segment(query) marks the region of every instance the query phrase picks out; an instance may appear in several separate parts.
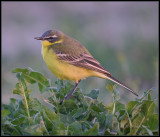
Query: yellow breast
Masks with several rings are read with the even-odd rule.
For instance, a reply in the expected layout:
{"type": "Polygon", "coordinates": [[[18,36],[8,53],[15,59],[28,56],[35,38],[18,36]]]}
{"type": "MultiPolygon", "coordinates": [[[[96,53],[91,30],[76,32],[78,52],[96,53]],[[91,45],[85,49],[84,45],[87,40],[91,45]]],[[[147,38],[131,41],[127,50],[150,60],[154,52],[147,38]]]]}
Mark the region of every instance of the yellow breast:
{"type": "Polygon", "coordinates": [[[89,76],[93,76],[93,72],[90,70],[88,70],[84,68],[77,67],[72,65],[67,62],[60,60],[59,60],[54,52],[51,48],[49,50],[48,46],[42,46],[42,55],[45,62],[50,70],[54,75],[60,79],[64,79],[76,82],[89,76]]]}

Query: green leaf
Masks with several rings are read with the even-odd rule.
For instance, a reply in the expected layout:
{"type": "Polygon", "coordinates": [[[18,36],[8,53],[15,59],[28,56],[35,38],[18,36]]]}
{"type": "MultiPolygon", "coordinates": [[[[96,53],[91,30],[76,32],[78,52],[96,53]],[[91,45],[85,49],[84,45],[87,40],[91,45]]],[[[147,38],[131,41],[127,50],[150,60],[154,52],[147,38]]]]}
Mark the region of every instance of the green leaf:
{"type": "Polygon", "coordinates": [[[16,86],[17,87],[13,89],[13,94],[15,94],[23,96],[24,90],[23,92],[24,89],[21,83],[17,83],[16,86]]]}
{"type": "Polygon", "coordinates": [[[67,130],[67,126],[66,128],[65,124],[60,121],[58,120],[60,119],[55,119],[53,123],[51,134],[52,135],[67,135],[68,131],[67,130]]]}
{"type": "Polygon", "coordinates": [[[47,86],[49,85],[48,81],[41,73],[37,72],[30,72],[30,75],[29,76],[33,78],[38,82],[40,82],[47,86]]]}
{"type": "Polygon", "coordinates": [[[151,95],[149,91],[148,96],[148,100],[151,101],[151,95]]]}
{"type": "Polygon", "coordinates": [[[109,82],[106,87],[112,94],[114,92],[114,88],[113,87],[109,82]]]}
{"type": "Polygon", "coordinates": [[[55,111],[50,109],[46,106],[43,106],[43,113],[45,113],[47,117],[47,119],[49,119],[51,121],[55,120],[57,118],[57,114],[54,112],[55,111]]]}
{"type": "Polygon", "coordinates": [[[106,112],[101,112],[101,113],[97,115],[98,123],[99,121],[99,127],[100,125],[99,129],[103,130],[101,131],[105,130],[106,126],[106,119],[107,115],[106,112]]]}
{"type": "Polygon", "coordinates": [[[27,68],[21,69],[23,68],[16,68],[12,70],[12,73],[16,73],[20,72],[27,73],[28,71],[28,69],[27,68]]]}
{"type": "Polygon", "coordinates": [[[75,109],[79,108],[78,107],[76,103],[72,100],[71,99],[69,100],[64,100],[64,103],[63,101],[62,105],[59,106],[59,111],[63,114],[67,114],[75,109]]]}
{"type": "Polygon", "coordinates": [[[117,112],[121,110],[124,110],[125,109],[125,105],[117,101],[116,100],[115,108],[115,112],[117,112]]]}
{"type": "Polygon", "coordinates": [[[117,131],[119,131],[119,122],[118,122],[116,117],[114,115],[112,118],[112,123],[111,132],[114,132],[114,134],[117,134],[117,131]]]}
{"type": "Polygon", "coordinates": [[[54,83],[57,84],[57,90],[60,91],[61,91],[62,88],[64,84],[63,85],[63,80],[58,80],[54,83]]]}
{"type": "Polygon", "coordinates": [[[108,113],[112,113],[113,109],[113,107],[114,103],[110,103],[106,106],[105,106],[108,111],[108,113]]]}
{"type": "Polygon", "coordinates": [[[16,130],[14,128],[14,130],[11,135],[13,136],[17,136],[22,135],[19,131],[21,130],[19,126],[15,126],[16,130]]]}
{"type": "Polygon", "coordinates": [[[126,113],[124,113],[120,118],[121,122],[120,120],[120,128],[123,128],[124,129],[126,124],[130,122],[129,121],[126,113]]]}
{"type": "Polygon", "coordinates": [[[120,98],[119,91],[117,90],[115,84],[114,87],[114,94],[113,95],[114,101],[118,101],[120,98]]]}
{"type": "Polygon", "coordinates": [[[77,121],[73,122],[72,124],[70,124],[68,129],[69,131],[68,130],[68,135],[71,136],[83,135],[82,130],[81,124],[77,121]]]}
{"type": "Polygon", "coordinates": [[[3,119],[11,113],[9,110],[5,109],[3,109],[2,112],[2,119],[3,119]]]}
{"type": "Polygon", "coordinates": [[[72,83],[59,80],[55,82],[56,87],[51,87],[50,82],[44,75],[29,68],[17,68],[13,70],[13,71],[18,79],[18,81],[14,89],[13,88],[13,93],[23,96],[18,99],[10,98],[10,105],[2,104],[2,122],[1,127],[2,135],[6,136],[31,135],[63,135],[67,136],[80,135],[91,135],[89,136],[98,135],[122,135],[120,136],[129,135],[158,135],[159,127],[159,118],[157,113],[153,113],[155,112],[156,103],[152,100],[150,92],[151,90],[146,91],[144,95],[140,98],[135,101],[131,101],[127,104],[118,101],[120,97],[115,85],[113,86],[109,84],[106,87],[112,94],[113,103],[109,103],[105,107],[102,102],[98,100],[99,91],[97,89],[93,90],[88,94],[83,94],[85,93],[81,89],[77,88],[75,94],[73,95],[77,97],[72,97],[68,100],[64,100],[63,104],[59,106],[59,100],[63,98],[72,89],[74,85],[72,83]],[[44,102],[38,100],[38,99],[30,97],[31,89],[28,88],[30,85],[35,83],[37,84],[41,93],[47,91],[52,91],[50,92],[45,92],[45,98],[43,93],[42,98],[44,102]],[[45,105],[42,104],[45,102],[45,105]]]}
{"type": "Polygon", "coordinates": [[[57,115],[59,116],[61,122],[62,122],[67,125],[68,124],[70,124],[74,122],[75,120],[71,115],[67,115],[59,113],[61,114],[57,115]]]}
{"type": "Polygon", "coordinates": [[[148,130],[149,129],[153,132],[157,132],[159,128],[159,121],[158,114],[154,114],[150,115],[150,116],[146,118],[146,120],[144,124],[147,128],[148,126],[148,130]]]}
{"type": "Polygon", "coordinates": [[[13,107],[11,108],[15,110],[17,108],[18,104],[16,99],[14,98],[10,98],[10,106],[13,107]]]}
{"type": "Polygon", "coordinates": [[[153,101],[143,100],[143,102],[141,108],[141,112],[146,116],[152,115],[154,112],[155,107],[155,103],[153,101]]]}
{"type": "Polygon", "coordinates": [[[151,130],[146,127],[147,126],[142,125],[143,128],[147,131],[149,135],[153,136],[153,134],[151,130]]]}
{"type": "Polygon", "coordinates": [[[127,105],[127,112],[130,114],[135,108],[136,110],[136,106],[140,103],[137,101],[130,101],[127,105]]]}
{"type": "Polygon", "coordinates": [[[109,114],[108,114],[106,118],[106,128],[110,128],[112,125],[112,121],[113,115],[109,114]]]}
{"type": "Polygon", "coordinates": [[[132,121],[132,127],[128,135],[137,135],[138,130],[142,127],[141,126],[145,120],[145,117],[140,114],[132,121]]]}
{"type": "Polygon", "coordinates": [[[31,125],[25,128],[24,131],[30,134],[31,135],[43,135],[44,131],[45,131],[44,127],[40,124],[35,124],[37,125],[31,125]]]}
{"type": "Polygon", "coordinates": [[[16,77],[17,77],[19,82],[17,83],[15,88],[13,89],[13,93],[16,94],[23,96],[25,98],[27,98],[31,91],[32,90],[28,90],[28,82],[27,84],[24,78],[21,73],[17,73],[16,77]]]}
{"type": "Polygon", "coordinates": [[[15,69],[11,72],[16,73],[17,73],[17,78],[22,81],[23,80],[19,78],[22,78],[26,80],[26,81],[32,84],[37,82],[38,84],[39,89],[42,94],[44,92],[46,87],[50,87],[50,85],[49,80],[48,80],[40,73],[35,71],[30,68],[26,68],[22,69],[21,68],[17,68],[15,69]]]}
{"type": "Polygon", "coordinates": [[[92,91],[88,94],[86,95],[92,98],[93,99],[97,99],[99,94],[99,90],[97,89],[93,89],[95,90],[90,90],[92,91]]]}
{"type": "Polygon", "coordinates": [[[148,91],[144,91],[144,93],[141,97],[137,98],[135,99],[140,102],[141,101],[153,90],[146,90],[148,91]]]}
{"type": "Polygon", "coordinates": [[[81,123],[83,131],[83,133],[88,131],[88,128],[89,130],[92,126],[91,127],[92,123],[88,121],[82,121],[81,123]]]}
{"type": "Polygon", "coordinates": [[[47,107],[48,106],[43,106],[43,111],[42,109],[44,118],[46,125],[46,126],[48,130],[52,130],[52,125],[55,123],[53,123],[56,118],[57,118],[57,114],[52,110],[47,107]]]}
{"type": "Polygon", "coordinates": [[[99,107],[95,105],[92,104],[90,107],[93,111],[99,112],[103,112],[103,110],[99,107]]]}
{"type": "Polygon", "coordinates": [[[28,108],[29,106],[30,110],[33,110],[37,112],[35,113],[40,112],[41,112],[42,107],[41,104],[37,98],[31,98],[31,96],[28,100],[28,108]]]}
{"type": "Polygon", "coordinates": [[[12,124],[20,126],[18,125],[20,125],[24,122],[25,118],[26,117],[21,116],[17,118],[12,121],[12,124]]]}
{"type": "Polygon", "coordinates": [[[88,130],[88,131],[84,133],[85,136],[98,135],[99,123],[97,121],[93,126],[93,127],[88,130]]]}
{"type": "Polygon", "coordinates": [[[117,132],[115,131],[113,131],[109,129],[107,129],[104,133],[104,135],[108,136],[109,135],[113,135],[111,136],[116,135],[117,135],[117,132]]]}
{"type": "Polygon", "coordinates": [[[82,108],[78,108],[78,109],[73,110],[70,114],[72,117],[76,119],[77,118],[81,116],[84,111],[82,108]]]}
{"type": "Polygon", "coordinates": [[[108,104],[106,107],[108,109],[109,113],[112,113],[113,111],[114,105],[115,103],[115,112],[117,112],[121,110],[124,110],[125,109],[125,105],[117,101],[116,102],[108,104]]]}

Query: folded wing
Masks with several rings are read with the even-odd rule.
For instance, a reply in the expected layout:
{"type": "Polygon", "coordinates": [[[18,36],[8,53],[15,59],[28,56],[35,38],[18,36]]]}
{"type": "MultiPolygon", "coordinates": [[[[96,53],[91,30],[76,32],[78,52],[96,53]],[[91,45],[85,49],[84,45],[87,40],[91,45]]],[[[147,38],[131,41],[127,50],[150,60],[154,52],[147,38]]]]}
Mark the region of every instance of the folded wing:
{"type": "Polygon", "coordinates": [[[111,74],[101,66],[99,62],[90,55],[84,52],[78,55],[75,55],[65,54],[57,51],[56,54],[60,60],[66,61],[67,62],[73,65],[84,68],[96,71],[107,75],[107,76],[111,76],[111,74]]]}

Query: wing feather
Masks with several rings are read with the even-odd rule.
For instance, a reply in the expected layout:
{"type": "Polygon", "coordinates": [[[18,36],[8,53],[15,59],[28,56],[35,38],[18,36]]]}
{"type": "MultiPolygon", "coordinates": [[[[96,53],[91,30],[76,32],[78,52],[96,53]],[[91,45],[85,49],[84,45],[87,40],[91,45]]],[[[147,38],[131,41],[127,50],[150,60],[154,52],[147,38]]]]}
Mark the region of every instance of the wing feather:
{"type": "Polygon", "coordinates": [[[111,75],[108,71],[103,68],[99,62],[90,55],[84,52],[80,54],[77,56],[78,55],[74,56],[76,55],[65,54],[58,51],[57,53],[56,51],[56,54],[60,60],[66,61],[67,62],[73,65],[84,68],[97,71],[98,72],[105,74],[109,76],[111,76],[111,75]]]}

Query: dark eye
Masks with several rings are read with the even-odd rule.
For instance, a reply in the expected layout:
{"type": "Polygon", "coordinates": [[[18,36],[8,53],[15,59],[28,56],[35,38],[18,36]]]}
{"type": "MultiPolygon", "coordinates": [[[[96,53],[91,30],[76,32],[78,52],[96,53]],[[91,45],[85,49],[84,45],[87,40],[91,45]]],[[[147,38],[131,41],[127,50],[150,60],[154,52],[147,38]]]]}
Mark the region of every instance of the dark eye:
{"type": "Polygon", "coordinates": [[[57,40],[58,42],[58,38],[56,37],[51,37],[53,36],[47,38],[45,39],[52,43],[56,42],[57,40]]]}

